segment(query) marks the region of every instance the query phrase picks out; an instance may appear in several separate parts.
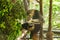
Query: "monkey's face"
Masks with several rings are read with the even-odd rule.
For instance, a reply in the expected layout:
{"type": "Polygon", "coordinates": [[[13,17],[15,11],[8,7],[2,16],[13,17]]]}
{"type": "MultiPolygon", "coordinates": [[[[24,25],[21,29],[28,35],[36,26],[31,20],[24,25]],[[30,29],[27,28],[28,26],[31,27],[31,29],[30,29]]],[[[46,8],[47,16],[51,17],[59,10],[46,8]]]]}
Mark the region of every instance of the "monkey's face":
{"type": "Polygon", "coordinates": [[[30,23],[24,23],[23,25],[22,23],[22,28],[27,30],[32,31],[34,29],[34,25],[30,23]]]}

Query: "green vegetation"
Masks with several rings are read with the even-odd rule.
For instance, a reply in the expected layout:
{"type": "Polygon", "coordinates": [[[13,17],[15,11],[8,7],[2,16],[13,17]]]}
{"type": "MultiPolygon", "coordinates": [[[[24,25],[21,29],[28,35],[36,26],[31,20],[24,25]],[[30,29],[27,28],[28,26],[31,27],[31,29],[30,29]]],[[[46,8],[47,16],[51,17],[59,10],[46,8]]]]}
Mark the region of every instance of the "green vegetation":
{"type": "Polygon", "coordinates": [[[0,37],[1,40],[5,40],[3,39],[10,40],[15,40],[16,38],[20,33],[21,23],[19,23],[17,19],[21,20],[22,18],[26,18],[25,14],[26,15],[24,8],[23,2],[20,0],[21,1],[16,1],[16,3],[12,3],[12,1],[8,0],[0,0],[0,35],[3,37],[0,37]]]}

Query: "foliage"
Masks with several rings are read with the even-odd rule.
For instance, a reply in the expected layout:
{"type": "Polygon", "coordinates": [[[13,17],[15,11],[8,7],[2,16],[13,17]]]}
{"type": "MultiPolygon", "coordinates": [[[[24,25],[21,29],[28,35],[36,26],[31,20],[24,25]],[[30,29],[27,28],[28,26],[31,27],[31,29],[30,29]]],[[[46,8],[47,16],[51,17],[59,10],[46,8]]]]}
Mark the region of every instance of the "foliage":
{"type": "MultiPolygon", "coordinates": [[[[12,3],[12,1],[10,0],[0,0],[0,34],[4,35],[3,34],[6,36],[6,40],[15,40],[18,35],[19,35],[21,26],[21,22],[20,24],[17,19],[21,20],[22,18],[26,18],[25,14],[26,15],[24,8],[23,1],[19,0],[21,1],[16,1],[16,3],[12,3]]],[[[4,37],[4,36],[3,35],[3,37],[4,37]]]]}
{"type": "MultiPolygon", "coordinates": [[[[53,0],[53,3],[52,3],[52,27],[54,29],[55,27],[56,29],[59,28],[60,26],[59,26],[60,25],[60,3],[59,3],[60,1],[59,0],[53,0]],[[57,27],[57,28],[56,27],[57,27]]],[[[48,19],[47,19],[49,15],[48,15],[49,14],[49,11],[48,10],[49,10],[49,0],[44,1],[44,16],[45,18],[44,18],[46,22],[48,22],[48,19]],[[48,15],[48,16],[47,15],[48,15]]],[[[45,23],[47,25],[47,23],[45,23]]]]}

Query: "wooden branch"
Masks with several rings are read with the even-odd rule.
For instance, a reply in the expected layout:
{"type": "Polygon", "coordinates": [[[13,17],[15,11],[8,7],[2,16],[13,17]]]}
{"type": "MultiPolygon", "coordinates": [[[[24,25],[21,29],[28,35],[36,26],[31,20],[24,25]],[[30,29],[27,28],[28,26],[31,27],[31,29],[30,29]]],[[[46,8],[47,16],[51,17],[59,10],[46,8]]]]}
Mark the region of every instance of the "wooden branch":
{"type": "MultiPolygon", "coordinates": [[[[56,34],[60,34],[60,30],[52,30],[52,32],[56,34]]],[[[49,32],[47,31],[49,30],[43,29],[44,34],[45,32],[49,32]]]]}
{"type": "Polygon", "coordinates": [[[39,4],[41,2],[37,0],[36,0],[39,4]]]}
{"type": "MultiPolygon", "coordinates": [[[[41,23],[40,30],[39,40],[43,40],[43,23],[41,23]]],[[[43,17],[43,0],[39,0],[40,2],[39,1],[40,9],[40,13],[43,17]]]]}
{"type": "Polygon", "coordinates": [[[52,29],[52,0],[50,0],[50,4],[49,11],[49,24],[48,31],[51,31],[52,29]]]}
{"type": "Polygon", "coordinates": [[[27,0],[23,0],[26,12],[27,10],[28,12],[28,1],[27,0]]]}
{"type": "MultiPolygon", "coordinates": [[[[52,38],[60,38],[60,36],[55,36],[52,38]]],[[[27,40],[31,39],[27,37],[26,37],[27,40]]],[[[46,37],[43,38],[46,39],[46,37]]],[[[22,39],[24,39],[23,37],[22,39]]]]}

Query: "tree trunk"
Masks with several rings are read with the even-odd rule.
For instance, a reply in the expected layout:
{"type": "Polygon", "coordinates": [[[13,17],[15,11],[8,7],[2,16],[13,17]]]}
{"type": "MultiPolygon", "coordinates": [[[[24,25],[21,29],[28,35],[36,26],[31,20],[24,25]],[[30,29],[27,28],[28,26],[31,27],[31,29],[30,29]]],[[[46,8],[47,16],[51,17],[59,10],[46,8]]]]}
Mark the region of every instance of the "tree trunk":
{"type": "Polygon", "coordinates": [[[47,40],[53,40],[53,35],[51,23],[52,17],[52,0],[50,0],[50,4],[49,11],[49,23],[48,32],[46,36],[47,36],[47,40]]]}

